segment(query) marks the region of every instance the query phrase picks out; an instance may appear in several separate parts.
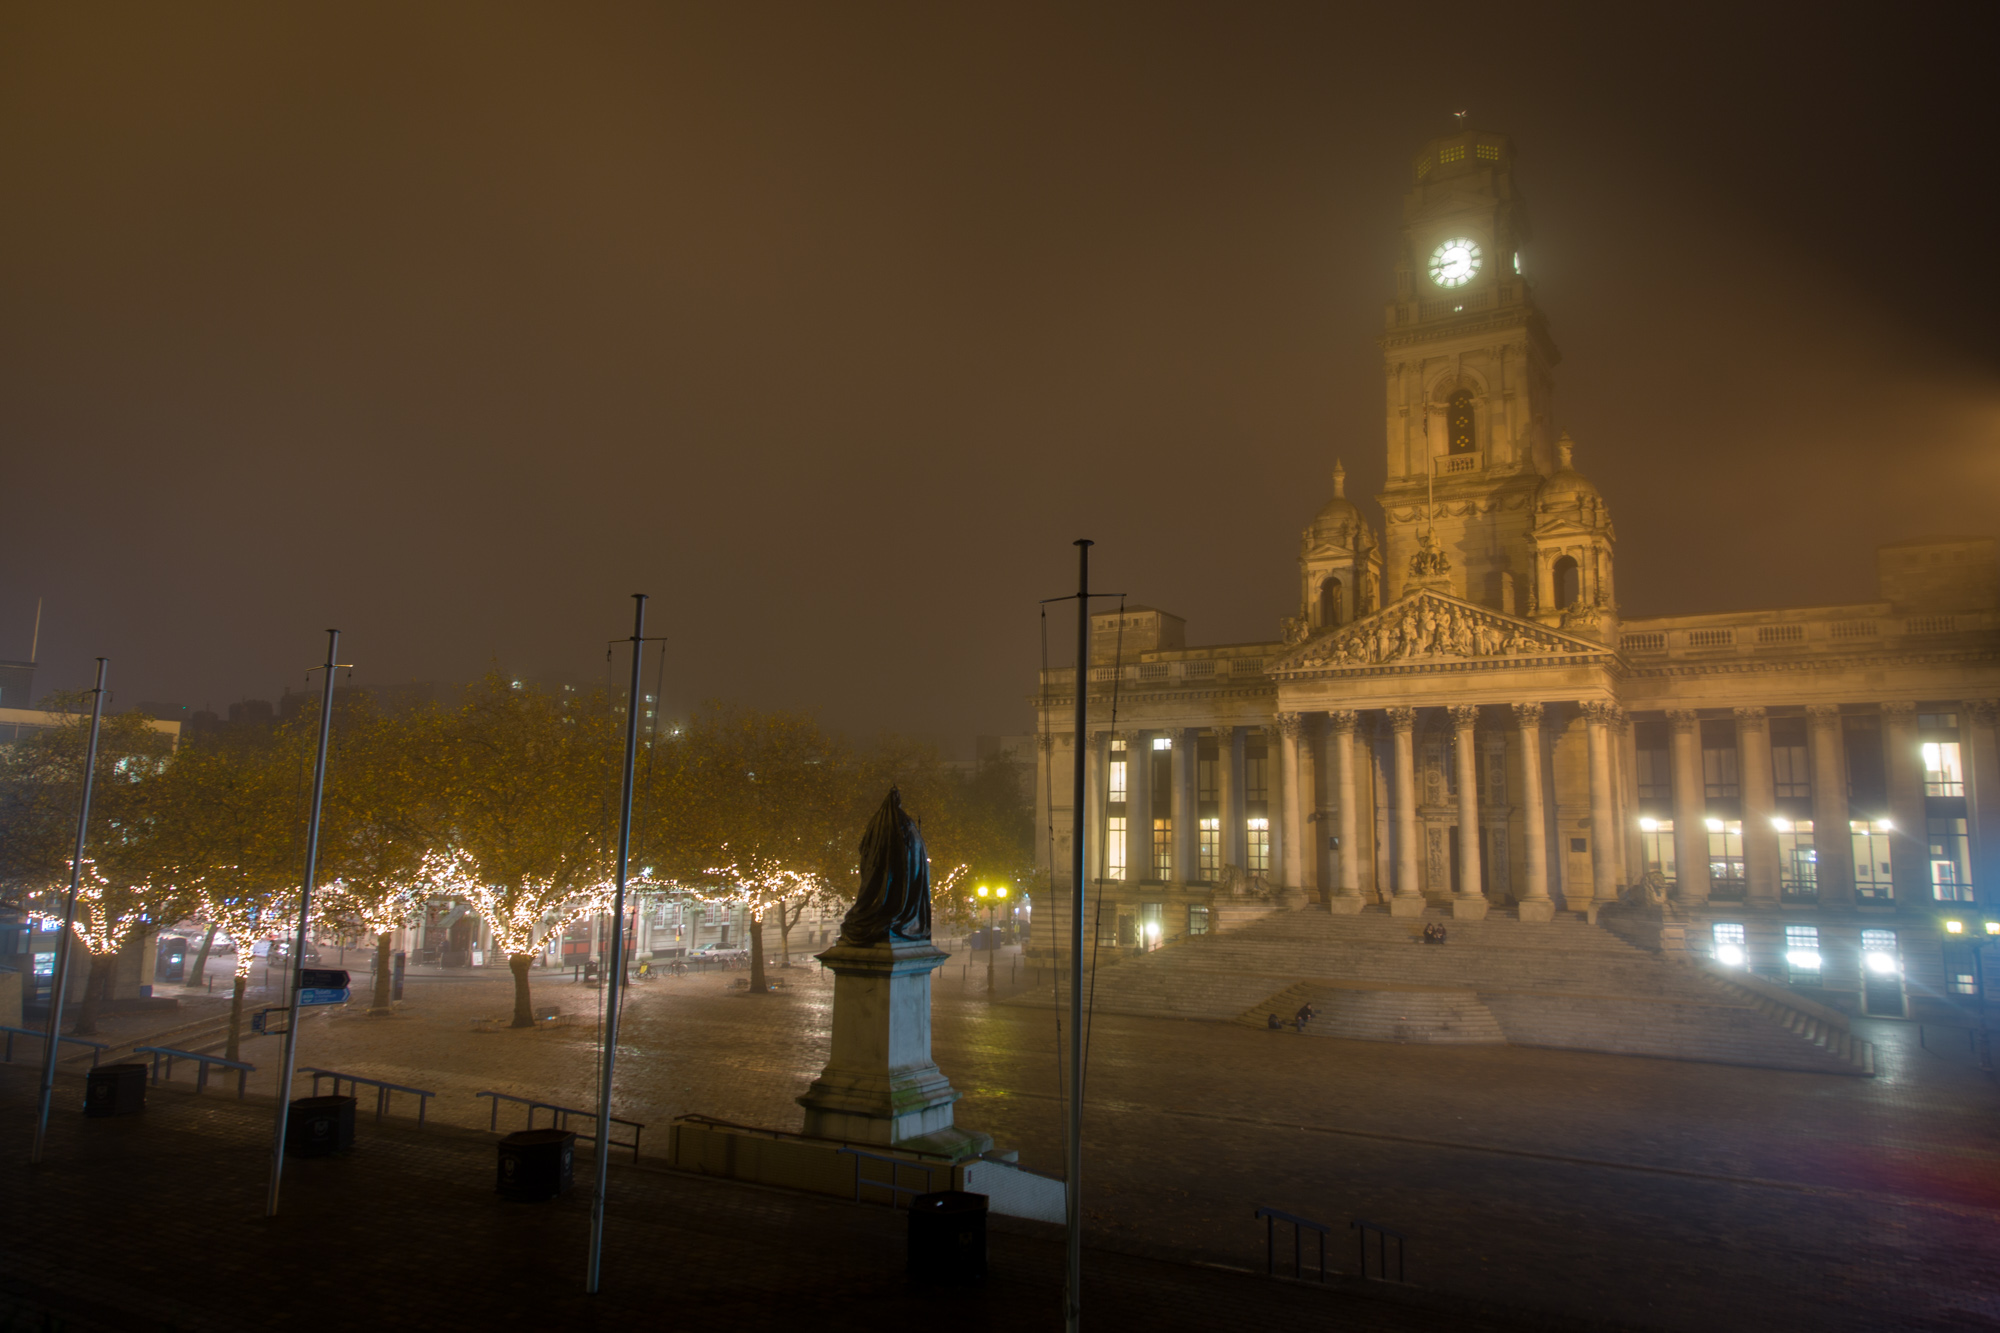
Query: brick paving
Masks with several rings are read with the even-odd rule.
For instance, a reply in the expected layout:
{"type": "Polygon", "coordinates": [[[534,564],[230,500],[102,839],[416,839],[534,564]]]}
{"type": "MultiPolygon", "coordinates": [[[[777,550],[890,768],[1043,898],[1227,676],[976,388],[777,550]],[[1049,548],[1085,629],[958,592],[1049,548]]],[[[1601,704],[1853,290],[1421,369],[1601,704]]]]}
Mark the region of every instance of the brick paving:
{"type": "MultiPolygon", "coordinates": [[[[1263,1234],[1250,1212],[1270,1204],[1336,1224],[1335,1265],[1351,1269],[1345,1223],[1361,1215],[1410,1236],[1410,1275],[1430,1299],[1484,1301],[1570,1320],[1665,1328],[2000,1328],[2000,1095],[1934,1028],[1934,1051],[1919,1050],[1913,1026],[1869,1023],[1883,1074],[1872,1080],[1503,1047],[1430,1047],[1298,1038],[1212,1023],[1102,1016],[1093,1029],[1085,1198],[1093,1243],[1151,1257],[1159,1273],[1249,1282],[1187,1261],[1261,1269],[1263,1234]]],[[[635,989],[626,1012],[617,1113],[657,1125],[688,1111],[787,1128],[798,1123],[793,1099],[823,1063],[830,991],[812,970],[794,969],[790,993],[759,998],[729,992],[730,973],[661,981],[635,989]]],[[[473,1018],[506,1012],[504,978],[414,979],[396,1018],[318,1017],[302,1033],[301,1061],[438,1089],[436,1119],[484,1129],[483,1087],[586,1106],[593,1096],[595,990],[537,977],[537,999],[585,1015],[579,1026],[528,1032],[474,1031],[473,1018]]],[[[964,1096],[958,1117],[1046,1170],[1060,1165],[1055,1013],[986,1004],[976,965],[969,985],[949,968],[935,1004],[936,1055],[964,1096]]],[[[838,1245],[896,1243],[895,1221],[864,1209],[666,1176],[673,1189],[760,1200],[807,1232],[822,1221],[843,1233],[838,1245]]],[[[448,1130],[408,1147],[410,1163],[370,1184],[385,1218],[407,1218],[413,1196],[440,1200],[448,1130]]],[[[761,1243],[747,1221],[741,1231],[705,1229],[703,1245],[744,1248],[699,1267],[754,1270],[767,1288],[801,1253],[793,1241],[761,1243]]],[[[486,1281],[424,1246],[423,1282],[486,1281]]],[[[203,1211],[256,1216],[257,1190],[240,1181],[203,1211]]],[[[1252,1327],[1260,1317],[1172,1324],[1188,1306],[1169,1301],[1150,1326],[1252,1327]]],[[[212,1093],[199,1123],[216,1136],[229,1115],[212,1093]]],[[[1296,1298],[1294,1289],[1257,1280],[1256,1302],[1296,1298]]],[[[450,1170],[491,1149],[486,1138],[468,1138],[450,1170]]],[[[1049,1243],[1025,1232],[1006,1241],[1027,1256],[1049,1243]]],[[[232,1132],[246,1145],[268,1132],[260,1119],[232,1132]]],[[[451,1212],[419,1230],[474,1226],[451,1212]]],[[[1367,1307],[1415,1319],[1433,1307],[1367,1307]]],[[[246,1051],[261,1064],[276,1057],[273,1041],[246,1051]]],[[[987,1296],[980,1317],[999,1318],[1001,1296],[987,1296]]],[[[1319,1318],[1288,1306],[1274,1321],[1319,1318]]],[[[559,1288],[566,1269],[535,1280],[559,1288]]]]}

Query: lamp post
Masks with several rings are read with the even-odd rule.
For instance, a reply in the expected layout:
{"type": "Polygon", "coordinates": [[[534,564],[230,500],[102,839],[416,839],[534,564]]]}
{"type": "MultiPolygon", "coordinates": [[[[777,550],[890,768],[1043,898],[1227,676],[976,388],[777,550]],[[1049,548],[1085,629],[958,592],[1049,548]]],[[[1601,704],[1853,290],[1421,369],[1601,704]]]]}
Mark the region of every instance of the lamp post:
{"type": "Polygon", "coordinates": [[[976,889],[978,900],[986,904],[988,915],[988,963],[987,992],[990,997],[995,991],[995,957],[996,951],[995,919],[998,905],[1007,898],[1009,890],[1005,885],[992,886],[980,885],[976,889]]]}

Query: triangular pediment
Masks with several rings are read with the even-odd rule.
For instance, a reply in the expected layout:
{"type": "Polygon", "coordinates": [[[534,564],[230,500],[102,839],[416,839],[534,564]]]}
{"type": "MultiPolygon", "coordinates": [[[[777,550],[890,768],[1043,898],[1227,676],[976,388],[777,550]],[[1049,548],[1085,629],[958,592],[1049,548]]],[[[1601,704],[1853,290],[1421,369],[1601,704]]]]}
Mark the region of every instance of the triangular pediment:
{"type": "Polygon", "coordinates": [[[1413,662],[1608,654],[1604,644],[1493,610],[1434,589],[1417,589],[1378,612],[1299,644],[1266,667],[1272,675],[1298,670],[1366,668],[1413,662]]]}

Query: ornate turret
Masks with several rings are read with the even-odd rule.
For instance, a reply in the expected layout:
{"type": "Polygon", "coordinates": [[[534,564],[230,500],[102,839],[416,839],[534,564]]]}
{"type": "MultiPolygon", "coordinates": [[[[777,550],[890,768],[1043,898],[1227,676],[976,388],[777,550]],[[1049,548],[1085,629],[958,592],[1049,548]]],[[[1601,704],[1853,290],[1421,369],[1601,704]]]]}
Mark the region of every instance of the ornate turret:
{"type": "Polygon", "coordinates": [[[1592,634],[1609,643],[1615,638],[1617,620],[1612,556],[1615,536],[1608,509],[1594,484],[1573,469],[1574,442],[1566,432],[1557,444],[1557,470],[1542,482],[1535,495],[1531,536],[1535,558],[1534,599],[1531,609],[1543,623],[1592,634]]]}
{"type": "Polygon", "coordinates": [[[1337,459],[1332,474],[1333,494],[1302,534],[1300,554],[1301,598],[1299,615],[1286,621],[1286,637],[1292,642],[1348,622],[1379,607],[1381,562],[1379,538],[1359,510],[1345,495],[1345,469],[1337,459]]]}

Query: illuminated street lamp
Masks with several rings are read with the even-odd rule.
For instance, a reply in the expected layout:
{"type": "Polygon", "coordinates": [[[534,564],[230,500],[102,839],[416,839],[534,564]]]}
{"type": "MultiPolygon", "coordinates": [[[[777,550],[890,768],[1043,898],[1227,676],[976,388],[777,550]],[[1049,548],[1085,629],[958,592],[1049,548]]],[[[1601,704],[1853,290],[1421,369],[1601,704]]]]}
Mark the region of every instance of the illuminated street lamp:
{"type": "Polygon", "coordinates": [[[982,884],[976,890],[978,900],[985,903],[988,914],[988,966],[987,989],[989,996],[995,992],[995,955],[996,951],[995,918],[998,906],[1008,897],[1009,889],[1004,885],[990,886],[982,884]]]}

